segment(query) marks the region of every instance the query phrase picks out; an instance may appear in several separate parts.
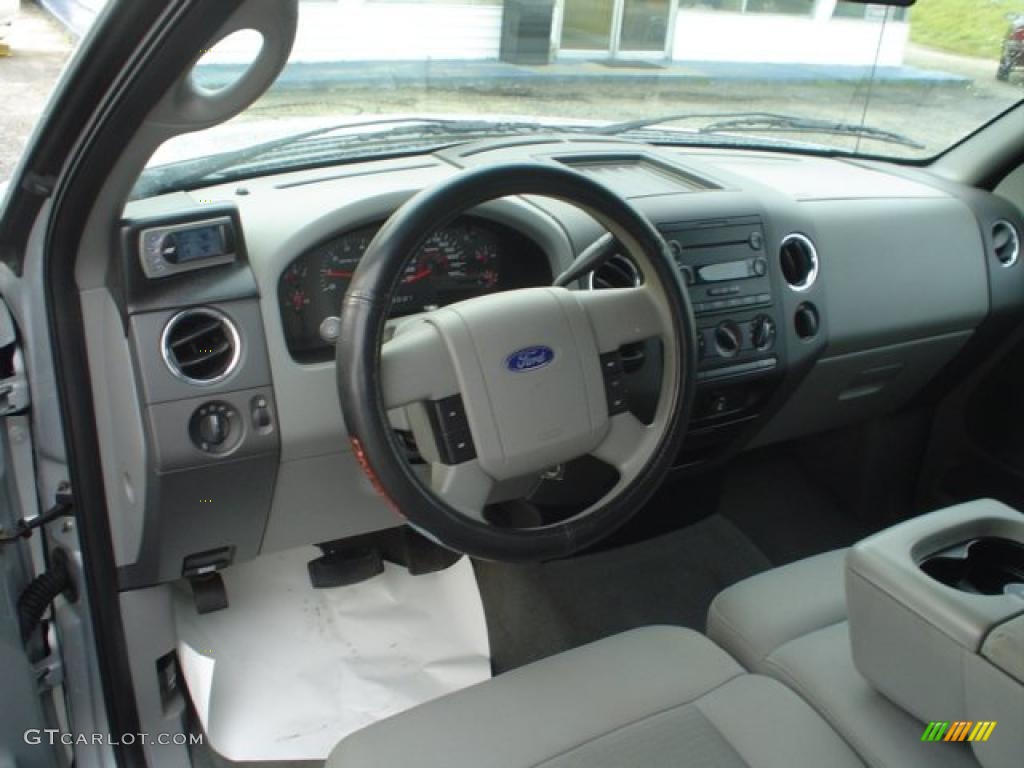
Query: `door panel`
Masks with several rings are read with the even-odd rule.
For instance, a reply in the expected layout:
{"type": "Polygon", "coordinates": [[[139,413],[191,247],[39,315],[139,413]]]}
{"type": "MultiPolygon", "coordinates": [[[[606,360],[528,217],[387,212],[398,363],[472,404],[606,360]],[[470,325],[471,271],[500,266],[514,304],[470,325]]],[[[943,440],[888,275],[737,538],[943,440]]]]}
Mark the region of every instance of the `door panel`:
{"type": "MultiPolygon", "coordinates": [[[[50,768],[56,765],[57,752],[49,743],[43,729],[48,729],[32,659],[40,659],[46,652],[37,633],[29,639],[27,651],[18,610],[18,598],[35,574],[28,539],[0,541],[0,765],[50,768]]],[[[27,387],[21,372],[13,322],[4,302],[0,299],[0,529],[9,536],[25,513],[10,440],[20,441],[22,447],[30,446],[28,418],[17,414],[27,408],[27,387]]],[[[27,478],[21,478],[21,487],[27,483],[30,494],[34,491],[31,466],[27,478]]]]}

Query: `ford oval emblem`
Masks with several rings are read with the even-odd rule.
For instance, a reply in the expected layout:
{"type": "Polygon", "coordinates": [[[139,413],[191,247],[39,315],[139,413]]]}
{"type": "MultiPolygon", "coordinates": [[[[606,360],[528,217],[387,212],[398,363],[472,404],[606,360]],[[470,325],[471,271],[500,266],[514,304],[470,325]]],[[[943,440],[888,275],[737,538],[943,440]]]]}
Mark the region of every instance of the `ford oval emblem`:
{"type": "Polygon", "coordinates": [[[553,350],[549,347],[540,345],[523,348],[514,352],[506,358],[506,366],[509,371],[518,373],[535,370],[544,367],[553,361],[555,355],[553,350]]]}

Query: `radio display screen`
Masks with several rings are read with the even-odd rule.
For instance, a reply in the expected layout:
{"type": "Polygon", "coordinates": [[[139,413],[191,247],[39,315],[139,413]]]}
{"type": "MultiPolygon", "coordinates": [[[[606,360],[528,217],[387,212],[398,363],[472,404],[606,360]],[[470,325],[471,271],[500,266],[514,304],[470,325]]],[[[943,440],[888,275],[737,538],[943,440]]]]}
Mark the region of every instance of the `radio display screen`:
{"type": "Polygon", "coordinates": [[[747,261],[733,261],[703,266],[698,269],[698,271],[701,281],[709,283],[744,279],[750,277],[750,271],[747,261]]]}
{"type": "Polygon", "coordinates": [[[173,248],[164,250],[168,260],[180,264],[224,255],[226,251],[226,246],[223,229],[220,225],[212,225],[175,232],[168,236],[173,248]]]}

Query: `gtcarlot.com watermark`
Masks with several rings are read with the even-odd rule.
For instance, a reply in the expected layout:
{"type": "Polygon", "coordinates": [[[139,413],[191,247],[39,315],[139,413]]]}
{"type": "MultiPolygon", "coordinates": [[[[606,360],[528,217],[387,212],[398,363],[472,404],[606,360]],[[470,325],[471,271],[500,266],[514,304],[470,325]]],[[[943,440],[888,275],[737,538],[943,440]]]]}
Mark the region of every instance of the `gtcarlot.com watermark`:
{"type": "Polygon", "coordinates": [[[203,743],[203,734],[165,733],[152,734],[148,733],[127,733],[123,734],[95,733],[74,733],[64,732],[57,729],[28,729],[23,735],[25,743],[31,745],[62,745],[69,746],[90,745],[107,746],[130,745],[199,745],[203,743]]]}

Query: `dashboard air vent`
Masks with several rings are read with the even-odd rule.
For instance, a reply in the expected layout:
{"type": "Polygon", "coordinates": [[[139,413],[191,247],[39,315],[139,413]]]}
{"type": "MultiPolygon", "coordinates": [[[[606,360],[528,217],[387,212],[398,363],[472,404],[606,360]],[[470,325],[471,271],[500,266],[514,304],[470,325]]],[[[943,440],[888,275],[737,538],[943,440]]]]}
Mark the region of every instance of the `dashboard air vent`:
{"type": "Polygon", "coordinates": [[[793,290],[800,292],[808,290],[814,283],[817,277],[819,269],[818,254],[813,244],[806,236],[794,233],[787,236],[783,239],[780,249],[780,262],[781,270],[786,281],[793,290]]]}
{"type": "Polygon", "coordinates": [[[620,254],[615,254],[595,270],[588,275],[589,288],[596,289],[630,288],[639,286],[643,281],[637,268],[631,260],[620,254]]]}
{"type": "Polygon", "coordinates": [[[1020,237],[1015,227],[1007,221],[1001,220],[993,224],[992,231],[993,252],[996,258],[1003,267],[1010,267],[1017,263],[1020,255],[1020,237]]]}
{"type": "Polygon", "coordinates": [[[238,364],[240,356],[240,338],[236,327],[222,312],[209,308],[197,308],[182,311],[170,319],[164,329],[161,342],[163,358],[168,367],[175,376],[190,383],[204,385],[214,384],[223,380],[232,373],[238,364]]]}

